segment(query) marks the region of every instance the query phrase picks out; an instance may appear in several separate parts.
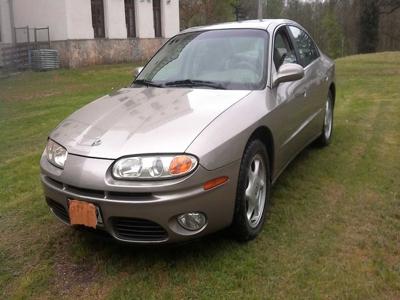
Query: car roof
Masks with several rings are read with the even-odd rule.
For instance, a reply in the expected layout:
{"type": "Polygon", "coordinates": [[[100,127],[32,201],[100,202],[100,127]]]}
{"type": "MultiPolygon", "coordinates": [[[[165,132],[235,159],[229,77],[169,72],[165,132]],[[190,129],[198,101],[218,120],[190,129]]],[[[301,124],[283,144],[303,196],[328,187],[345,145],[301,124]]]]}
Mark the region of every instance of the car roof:
{"type": "Polygon", "coordinates": [[[299,26],[296,22],[286,19],[259,19],[255,20],[250,20],[234,22],[230,22],[211,25],[194,27],[189,28],[181,32],[183,33],[197,31],[213,30],[226,29],[254,29],[273,30],[277,26],[283,24],[291,24],[299,26]]]}

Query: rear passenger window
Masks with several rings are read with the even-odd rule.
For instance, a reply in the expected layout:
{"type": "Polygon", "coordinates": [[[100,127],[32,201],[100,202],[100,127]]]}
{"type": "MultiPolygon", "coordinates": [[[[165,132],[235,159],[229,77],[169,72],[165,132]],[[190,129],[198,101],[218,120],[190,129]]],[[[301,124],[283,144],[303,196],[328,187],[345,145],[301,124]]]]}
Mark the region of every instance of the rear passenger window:
{"type": "Polygon", "coordinates": [[[298,28],[293,26],[289,26],[289,29],[293,37],[299,53],[299,57],[301,65],[305,67],[319,57],[319,53],[313,41],[306,32],[298,28]]]}

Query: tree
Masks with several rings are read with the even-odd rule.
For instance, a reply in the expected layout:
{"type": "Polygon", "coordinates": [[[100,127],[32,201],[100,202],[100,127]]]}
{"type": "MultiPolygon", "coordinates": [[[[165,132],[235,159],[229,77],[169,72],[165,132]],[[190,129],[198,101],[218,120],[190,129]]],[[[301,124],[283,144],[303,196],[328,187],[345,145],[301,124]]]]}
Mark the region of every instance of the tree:
{"type": "Polygon", "coordinates": [[[359,53],[366,53],[375,52],[378,46],[378,39],[379,17],[379,8],[377,0],[361,0],[360,19],[360,35],[358,49],[359,53]]]}
{"type": "Polygon", "coordinates": [[[202,2],[199,0],[180,0],[180,19],[181,29],[185,29],[193,26],[197,26],[202,24],[202,19],[201,21],[202,16],[199,12],[201,11],[202,6],[202,2]]]}
{"type": "Polygon", "coordinates": [[[180,18],[181,28],[184,29],[190,27],[223,22],[232,21],[234,20],[233,12],[231,6],[232,0],[180,0],[180,18]]]}
{"type": "Polygon", "coordinates": [[[257,12],[258,4],[256,0],[250,1],[243,0],[239,0],[237,1],[236,1],[239,5],[241,9],[242,18],[240,19],[242,20],[257,19],[257,12]]]}
{"type": "MultiPolygon", "coordinates": [[[[322,50],[333,57],[351,54],[400,49],[400,23],[400,0],[276,0],[263,0],[263,18],[287,18],[296,21],[307,29],[322,50]]],[[[180,0],[181,10],[181,29],[193,26],[210,24],[235,20],[237,15],[239,20],[257,19],[257,0],[180,0]]]]}
{"type": "Polygon", "coordinates": [[[380,8],[380,14],[384,14],[389,15],[400,9],[400,0],[380,0],[378,1],[378,5],[380,8]]]}
{"type": "Polygon", "coordinates": [[[282,0],[267,0],[269,1],[264,1],[264,18],[281,18],[283,17],[284,1],[282,0]]]}
{"type": "Polygon", "coordinates": [[[336,17],[333,11],[328,11],[323,18],[321,24],[323,35],[322,33],[322,38],[324,50],[330,57],[335,58],[342,56],[344,43],[342,31],[340,25],[336,19],[336,17]]]}

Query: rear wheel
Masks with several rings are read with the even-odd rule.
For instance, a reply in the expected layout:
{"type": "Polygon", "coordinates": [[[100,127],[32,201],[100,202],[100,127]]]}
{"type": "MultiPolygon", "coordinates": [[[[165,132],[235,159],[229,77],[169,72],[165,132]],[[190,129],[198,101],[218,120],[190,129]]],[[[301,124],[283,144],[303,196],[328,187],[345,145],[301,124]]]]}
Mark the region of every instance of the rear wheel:
{"type": "Polygon", "coordinates": [[[241,241],[247,241],[255,238],[261,230],[264,222],[267,208],[269,203],[270,183],[270,174],[268,154],[264,144],[258,140],[253,140],[248,145],[243,156],[239,173],[238,183],[235,207],[234,218],[232,226],[233,233],[236,238],[241,241]]]}
{"type": "Polygon", "coordinates": [[[326,146],[330,144],[332,135],[333,127],[333,114],[334,110],[333,101],[333,97],[331,92],[329,92],[325,105],[325,114],[324,121],[321,134],[316,141],[317,145],[322,146],[326,146]]]}

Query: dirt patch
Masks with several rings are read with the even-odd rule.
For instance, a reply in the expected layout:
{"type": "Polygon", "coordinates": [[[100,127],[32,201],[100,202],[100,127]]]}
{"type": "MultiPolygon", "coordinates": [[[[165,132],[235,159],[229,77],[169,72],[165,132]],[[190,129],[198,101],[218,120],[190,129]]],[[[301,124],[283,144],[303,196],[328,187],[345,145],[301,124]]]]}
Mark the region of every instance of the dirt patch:
{"type": "Polygon", "coordinates": [[[71,295],[72,290],[76,291],[78,290],[82,291],[88,288],[92,284],[97,281],[99,272],[98,268],[95,264],[91,264],[84,261],[78,263],[73,261],[72,257],[64,250],[71,246],[69,244],[69,239],[65,239],[57,246],[60,250],[55,254],[54,261],[55,261],[54,270],[55,277],[52,279],[55,289],[60,296],[66,296],[71,295]]]}
{"type": "Polygon", "coordinates": [[[324,191],[325,196],[326,194],[326,198],[328,203],[334,206],[339,202],[343,201],[345,198],[345,187],[342,185],[338,183],[334,182],[328,182],[324,191]]]}
{"type": "Polygon", "coordinates": [[[386,132],[386,134],[384,136],[384,143],[392,146],[396,146],[400,144],[400,135],[396,132],[386,132]]]}

